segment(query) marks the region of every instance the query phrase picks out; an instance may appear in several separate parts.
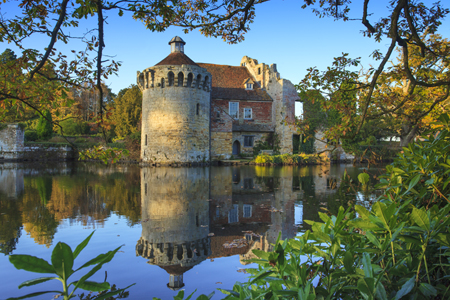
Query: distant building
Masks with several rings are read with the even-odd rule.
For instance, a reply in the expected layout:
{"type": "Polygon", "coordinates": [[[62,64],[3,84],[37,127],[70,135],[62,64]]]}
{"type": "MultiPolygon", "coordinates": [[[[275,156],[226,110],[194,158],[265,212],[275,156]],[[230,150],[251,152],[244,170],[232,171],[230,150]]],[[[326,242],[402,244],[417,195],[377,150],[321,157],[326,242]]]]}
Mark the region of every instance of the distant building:
{"type": "Polygon", "coordinates": [[[151,163],[205,162],[212,160],[225,159],[244,153],[251,153],[257,141],[263,141],[270,135],[275,135],[279,139],[280,153],[293,153],[293,146],[295,101],[299,100],[295,86],[289,81],[280,77],[275,64],[267,65],[244,55],[239,66],[230,66],[194,62],[184,54],[184,41],[179,37],[174,37],[169,43],[172,52],[158,64],[137,73],[137,83],[143,94],[142,117],[141,158],[142,162],[151,163]]]}

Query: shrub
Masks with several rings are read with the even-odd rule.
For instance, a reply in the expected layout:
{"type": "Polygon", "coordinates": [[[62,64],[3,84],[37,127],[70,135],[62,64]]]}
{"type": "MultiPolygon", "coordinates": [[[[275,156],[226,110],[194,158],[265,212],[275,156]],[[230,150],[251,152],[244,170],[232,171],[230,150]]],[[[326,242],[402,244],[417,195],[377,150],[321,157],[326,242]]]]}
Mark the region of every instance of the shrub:
{"type": "Polygon", "coordinates": [[[38,135],[36,131],[34,130],[26,130],[24,133],[24,138],[26,142],[35,141],[38,139],[38,135]]]}
{"type": "Polygon", "coordinates": [[[39,139],[44,140],[45,140],[49,139],[52,135],[52,116],[51,114],[48,110],[43,113],[44,116],[40,116],[38,124],[36,128],[36,131],[39,139]]]}
{"type": "Polygon", "coordinates": [[[73,135],[88,134],[90,131],[90,127],[88,123],[87,122],[78,120],[74,118],[70,118],[68,119],[60,122],[59,124],[62,128],[63,129],[62,133],[61,133],[61,129],[59,129],[59,133],[61,134],[64,133],[64,135],[73,135]]]}
{"type": "MultiPolygon", "coordinates": [[[[425,136],[424,140],[409,145],[387,170],[377,187],[384,189],[384,193],[370,209],[357,205],[346,210],[342,206],[336,216],[320,211],[319,216],[322,222],[306,221],[313,229],[294,239],[282,241],[278,239],[271,252],[252,250],[258,259],[249,260],[258,264],[258,269],[246,269],[252,274],[248,283],[244,284],[236,283],[232,291],[221,290],[228,295],[227,299],[274,299],[278,298],[303,299],[450,299],[450,278],[448,268],[450,261],[450,222],[449,179],[450,129],[448,116],[441,116],[441,127],[425,136]]],[[[367,175],[361,175],[359,179],[362,183],[367,182],[367,175]]]]}

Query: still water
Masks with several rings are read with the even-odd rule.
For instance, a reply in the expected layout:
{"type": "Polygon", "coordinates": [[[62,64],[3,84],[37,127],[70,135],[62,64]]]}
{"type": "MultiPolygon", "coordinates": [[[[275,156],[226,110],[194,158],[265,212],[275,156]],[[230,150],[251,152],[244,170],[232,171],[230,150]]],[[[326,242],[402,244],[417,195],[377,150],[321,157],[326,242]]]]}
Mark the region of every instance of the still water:
{"type": "MultiPolygon", "coordinates": [[[[252,249],[270,250],[280,233],[282,239],[295,237],[308,227],[304,220],[319,220],[317,212],[325,208],[332,212],[351,201],[371,201],[374,195],[360,194],[340,184],[344,170],[355,180],[365,166],[338,165],[301,167],[271,167],[249,166],[199,168],[140,168],[136,166],[104,166],[99,164],[63,163],[55,165],[0,164],[0,253],[1,300],[43,290],[60,290],[59,281],[18,289],[20,282],[43,276],[16,269],[8,262],[8,254],[30,254],[50,261],[52,247],[61,240],[74,248],[95,229],[93,239],[76,260],[74,269],[97,255],[123,245],[112,261],[104,266],[92,280],[101,281],[105,279],[120,288],[136,283],[129,291],[129,299],[150,299],[154,297],[170,299],[182,288],[188,293],[194,292],[208,294],[218,288],[231,289],[235,281],[247,281],[246,268],[254,266],[245,261],[253,257],[252,249]]],[[[382,169],[370,167],[371,175],[379,175],[382,169]]],[[[213,299],[220,299],[225,296],[217,290],[213,299]]],[[[49,294],[38,299],[52,299],[54,295],[49,294]]],[[[74,273],[74,281],[83,275],[74,273]]]]}

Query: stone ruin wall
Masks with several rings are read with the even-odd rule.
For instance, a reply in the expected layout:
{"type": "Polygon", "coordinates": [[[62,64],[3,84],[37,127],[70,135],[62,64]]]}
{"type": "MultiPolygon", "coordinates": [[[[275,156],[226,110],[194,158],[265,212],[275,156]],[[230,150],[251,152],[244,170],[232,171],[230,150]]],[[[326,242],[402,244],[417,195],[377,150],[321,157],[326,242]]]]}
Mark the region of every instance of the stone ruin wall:
{"type": "Polygon", "coordinates": [[[9,124],[4,128],[0,130],[0,159],[11,160],[19,159],[23,156],[24,146],[24,132],[18,124],[9,124]]]}
{"type": "Polygon", "coordinates": [[[273,99],[272,114],[273,125],[275,126],[275,132],[278,136],[280,140],[280,153],[293,153],[293,135],[296,134],[295,122],[295,101],[299,99],[295,86],[288,80],[281,78],[275,63],[269,66],[254,59],[244,56],[241,61],[241,65],[244,64],[260,85],[273,99]]]}
{"type": "Polygon", "coordinates": [[[142,162],[151,164],[156,163],[168,164],[172,163],[201,162],[209,162],[210,158],[210,104],[211,74],[201,67],[190,65],[180,66],[157,66],[146,69],[142,72],[138,72],[137,81],[139,87],[143,93],[142,116],[141,157],[142,162]]]}

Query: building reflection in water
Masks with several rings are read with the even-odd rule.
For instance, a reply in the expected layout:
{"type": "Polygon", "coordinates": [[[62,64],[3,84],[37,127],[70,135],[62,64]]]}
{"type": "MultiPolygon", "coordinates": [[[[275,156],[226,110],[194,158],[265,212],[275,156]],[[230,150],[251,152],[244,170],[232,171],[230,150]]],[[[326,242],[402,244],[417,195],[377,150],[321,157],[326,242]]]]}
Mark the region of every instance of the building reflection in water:
{"type": "Polygon", "coordinates": [[[295,217],[302,219],[298,214],[302,212],[297,201],[302,191],[292,188],[292,171],[276,177],[257,175],[257,168],[221,168],[141,168],[142,235],[136,246],[136,254],[148,259],[148,263],[163,268],[169,275],[168,287],[174,290],[184,287],[183,275],[196,265],[207,259],[239,255],[241,264],[247,264],[246,260],[254,257],[251,249],[270,250],[281,232],[281,239],[292,238],[297,232],[295,217]]]}
{"type": "Polygon", "coordinates": [[[150,264],[159,266],[170,274],[168,287],[174,290],[184,287],[183,274],[194,266],[205,260],[211,253],[209,234],[209,168],[141,168],[142,235],[136,246],[136,254],[146,258],[150,264]]]}

